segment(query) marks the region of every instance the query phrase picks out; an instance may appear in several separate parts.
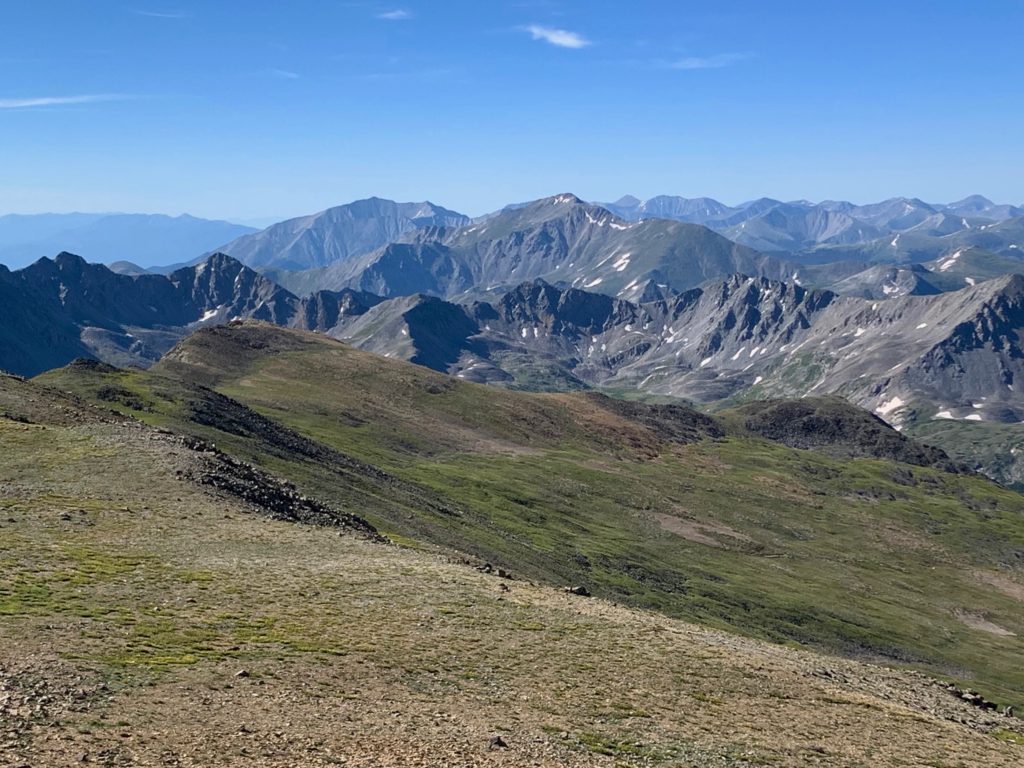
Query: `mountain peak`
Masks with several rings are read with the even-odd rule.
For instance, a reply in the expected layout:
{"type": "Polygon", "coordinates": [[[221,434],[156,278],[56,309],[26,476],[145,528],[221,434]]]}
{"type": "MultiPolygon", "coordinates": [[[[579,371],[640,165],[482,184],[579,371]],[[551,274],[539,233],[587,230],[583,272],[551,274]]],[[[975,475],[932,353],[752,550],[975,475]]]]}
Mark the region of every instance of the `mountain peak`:
{"type": "Polygon", "coordinates": [[[962,216],[967,215],[967,216],[978,215],[984,216],[990,212],[996,211],[1000,209],[1007,214],[1012,215],[1012,207],[1006,206],[1001,207],[989,199],[981,195],[974,194],[942,207],[951,213],[962,216]]]}
{"type": "Polygon", "coordinates": [[[563,193],[536,201],[535,205],[547,204],[562,205],[586,205],[585,201],[571,193],[563,193]]]}
{"type": "Polygon", "coordinates": [[[217,251],[209,256],[203,263],[220,268],[228,266],[232,266],[245,267],[241,262],[228,254],[221,251],[217,251]]]}
{"type": "Polygon", "coordinates": [[[87,263],[84,258],[76,254],[71,253],[67,251],[61,251],[53,260],[58,266],[69,265],[83,265],[87,263]]]}

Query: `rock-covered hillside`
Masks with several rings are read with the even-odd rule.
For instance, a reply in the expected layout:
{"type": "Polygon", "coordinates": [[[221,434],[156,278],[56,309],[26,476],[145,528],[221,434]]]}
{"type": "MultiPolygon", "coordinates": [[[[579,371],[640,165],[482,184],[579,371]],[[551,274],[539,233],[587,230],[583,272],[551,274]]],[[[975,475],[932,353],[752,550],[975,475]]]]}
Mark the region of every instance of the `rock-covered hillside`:
{"type": "Polygon", "coordinates": [[[52,259],[44,258],[15,273],[0,266],[0,369],[27,376],[65,364],[78,357],[93,357],[112,364],[149,366],[157,360],[181,338],[200,327],[239,318],[250,318],[312,330],[331,330],[346,313],[362,311],[383,299],[352,291],[337,293],[321,292],[301,299],[225,254],[215,254],[196,266],[182,268],[167,275],[153,274],[125,275],[65,252],[52,259]]]}
{"type": "Polygon", "coordinates": [[[950,293],[876,301],[846,297],[761,278],[735,277],[675,295],[648,284],[637,303],[574,289],[560,289],[541,281],[527,282],[493,302],[458,305],[425,296],[382,301],[366,313],[349,315],[329,333],[386,355],[419,361],[469,380],[559,389],[567,384],[629,389],[710,403],[742,398],[840,394],[898,425],[916,408],[941,418],[1014,422],[1024,419],[1024,380],[1017,329],[1024,327],[1024,277],[1008,277],[950,293]]]}

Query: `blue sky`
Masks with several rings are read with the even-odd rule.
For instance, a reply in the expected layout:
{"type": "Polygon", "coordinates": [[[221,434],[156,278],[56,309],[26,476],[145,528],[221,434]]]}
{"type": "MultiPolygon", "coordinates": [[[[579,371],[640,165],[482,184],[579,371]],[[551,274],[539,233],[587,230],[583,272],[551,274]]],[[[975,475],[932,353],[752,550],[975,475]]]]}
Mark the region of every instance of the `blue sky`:
{"type": "Polygon", "coordinates": [[[1003,202],[1024,203],[1024,100],[1019,30],[1024,29],[1023,0],[864,2],[512,0],[425,2],[122,0],[37,0],[6,3],[0,11],[0,213],[85,210],[182,213],[243,220],[299,215],[370,195],[406,200],[426,199],[476,215],[510,202],[570,191],[592,200],[661,194],[710,195],[730,204],[757,197],[871,200],[903,194],[942,202],[978,192],[1003,202]]]}

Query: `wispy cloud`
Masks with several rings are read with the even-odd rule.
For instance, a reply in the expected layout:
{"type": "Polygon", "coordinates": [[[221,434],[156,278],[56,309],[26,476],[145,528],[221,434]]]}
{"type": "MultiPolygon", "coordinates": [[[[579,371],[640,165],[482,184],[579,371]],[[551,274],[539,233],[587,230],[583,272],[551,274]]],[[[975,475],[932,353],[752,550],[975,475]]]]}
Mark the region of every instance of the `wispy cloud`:
{"type": "Polygon", "coordinates": [[[691,70],[714,69],[727,67],[749,58],[752,54],[746,53],[723,53],[705,57],[688,57],[668,63],[668,68],[682,70],[691,70]]]}
{"type": "Polygon", "coordinates": [[[377,14],[377,18],[380,19],[392,21],[400,21],[412,19],[413,15],[410,11],[403,9],[396,9],[377,14]]]}
{"type": "Polygon", "coordinates": [[[293,71],[273,68],[264,71],[266,74],[272,77],[283,80],[295,80],[300,78],[299,74],[293,71]]]}
{"type": "Polygon", "coordinates": [[[181,11],[156,11],[137,9],[127,9],[132,13],[136,15],[152,18],[165,19],[182,19],[191,18],[191,14],[181,11]]]}
{"type": "Polygon", "coordinates": [[[551,28],[539,25],[530,25],[524,29],[531,35],[533,40],[543,41],[555,46],[572,49],[579,49],[591,45],[591,42],[578,33],[560,29],[551,28]]]}
{"type": "Polygon", "coordinates": [[[134,97],[120,94],[91,94],[82,95],[55,97],[37,97],[0,99],[0,109],[27,109],[59,106],[78,105],[127,100],[134,97]]]}

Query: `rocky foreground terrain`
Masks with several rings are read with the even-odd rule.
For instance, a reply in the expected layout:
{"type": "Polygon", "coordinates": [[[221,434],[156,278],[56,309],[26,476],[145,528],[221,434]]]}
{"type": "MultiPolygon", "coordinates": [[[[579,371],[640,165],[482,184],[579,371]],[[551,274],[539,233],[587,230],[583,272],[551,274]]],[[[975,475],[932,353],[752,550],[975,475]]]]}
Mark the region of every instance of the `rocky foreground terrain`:
{"type": "MultiPolygon", "coordinates": [[[[16,766],[755,766],[1017,766],[1024,757],[1024,726],[1011,709],[1022,691],[1012,667],[1024,590],[1015,567],[1012,495],[974,477],[939,470],[946,457],[919,449],[880,423],[854,421],[812,452],[765,442],[773,412],[741,410],[716,420],[685,408],[624,403],[586,395],[526,395],[465,383],[404,363],[383,360],[329,340],[258,324],[206,331],[149,374],[81,363],[46,379],[88,394],[96,405],[40,382],[0,377],[0,730],[0,764],[16,766]],[[630,473],[678,506],[630,508],[623,497],[607,507],[594,493],[605,478],[636,494],[630,473]],[[585,506],[572,514],[579,563],[564,572],[557,537],[572,497],[585,506]],[[525,471],[551,493],[548,514],[539,514],[516,479],[525,471]],[[496,480],[468,472],[464,451],[495,464],[496,480]],[[740,634],[679,619],[691,609],[720,627],[726,611],[740,634]],[[834,579],[847,585],[847,608],[824,604],[834,579]],[[806,584],[808,604],[794,604],[789,577],[806,584]],[[260,393],[254,409],[220,391],[260,393]],[[827,647],[829,637],[847,637],[846,658],[827,647]],[[756,637],[781,632],[807,639],[770,643],[756,637]],[[728,488],[750,498],[751,510],[739,509],[728,488]],[[895,450],[905,465],[873,458],[895,450]],[[285,370],[304,376],[269,386],[285,370]]],[[[848,424],[840,404],[824,402],[798,419],[848,424]]],[[[795,444],[805,438],[798,421],[779,438],[795,444]]]]}
{"type": "Polygon", "coordinates": [[[348,526],[313,526],[267,519],[258,505],[187,478],[210,454],[137,424],[85,414],[73,404],[38,421],[0,420],[4,443],[20,450],[4,458],[2,553],[5,577],[0,596],[0,763],[15,766],[464,766],[657,765],[724,766],[785,765],[1018,765],[1024,753],[1024,725],[924,676],[766,644],[490,573],[448,556],[380,543],[348,526]]]}

